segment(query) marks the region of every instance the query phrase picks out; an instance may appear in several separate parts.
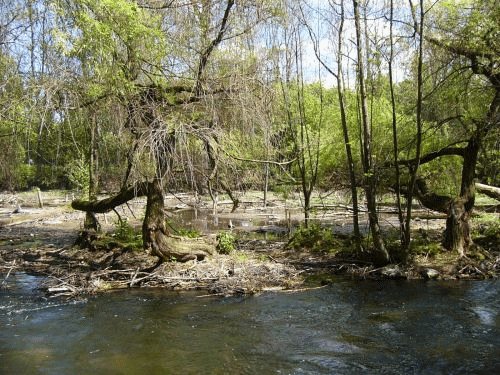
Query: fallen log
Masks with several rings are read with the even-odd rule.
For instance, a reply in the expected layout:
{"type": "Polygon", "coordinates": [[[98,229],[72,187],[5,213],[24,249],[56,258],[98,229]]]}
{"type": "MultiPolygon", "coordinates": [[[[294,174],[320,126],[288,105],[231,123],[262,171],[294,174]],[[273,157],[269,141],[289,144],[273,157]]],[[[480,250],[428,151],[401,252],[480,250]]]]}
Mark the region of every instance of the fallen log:
{"type": "Polygon", "coordinates": [[[475,185],[477,192],[481,193],[488,196],[492,198],[500,201],[500,188],[494,186],[482,184],[476,182],[475,185]]]}

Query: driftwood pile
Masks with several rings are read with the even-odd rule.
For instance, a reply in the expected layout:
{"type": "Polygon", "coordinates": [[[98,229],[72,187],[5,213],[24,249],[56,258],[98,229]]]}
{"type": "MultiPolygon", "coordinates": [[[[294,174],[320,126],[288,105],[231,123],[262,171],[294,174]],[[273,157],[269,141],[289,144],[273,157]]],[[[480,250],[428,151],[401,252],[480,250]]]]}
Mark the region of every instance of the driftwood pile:
{"type": "Polygon", "coordinates": [[[268,257],[245,251],[237,251],[229,255],[216,254],[202,261],[193,260],[185,263],[175,262],[158,263],[158,258],[145,253],[122,249],[94,252],[69,247],[60,249],[43,247],[35,250],[18,250],[10,252],[3,251],[0,273],[6,276],[3,281],[7,281],[10,273],[19,270],[47,277],[41,287],[50,297],[74,297],[123,288],[150,287],[160,287],[175,290],[205,290],[211,295],[253,294],[260,291],[274,289],[282,289],[293,286],[299,282],[301,272],[292,266],[274,261],[268,257]]]}

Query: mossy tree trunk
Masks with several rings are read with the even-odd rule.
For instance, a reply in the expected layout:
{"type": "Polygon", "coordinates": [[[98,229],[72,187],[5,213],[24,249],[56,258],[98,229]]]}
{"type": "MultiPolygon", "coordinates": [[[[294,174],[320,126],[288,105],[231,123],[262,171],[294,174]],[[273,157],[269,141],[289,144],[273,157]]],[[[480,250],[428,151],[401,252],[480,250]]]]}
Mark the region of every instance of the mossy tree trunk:
{"type": "Polygon", "coordinates": [[[144,248],[164,260],[186,261],[192,259],[196,259],[200,260],[215,252],[215,241],[205,238],[185,238],[169,234],[166,222],[163,191],[160,180],[155,180],[152,182],[144,182],[138,183],[131,187],[122,190],[114,196],[109,198],[94,202],[90,201],[76,200],[72,202],[72,207],[77,210],[95,213],[103,213],[108,212],[119,205],[123,204],[136,197],[143,196],[147,196],[147,203],[144,221],[142,226],[143,242],[144,248]]]}

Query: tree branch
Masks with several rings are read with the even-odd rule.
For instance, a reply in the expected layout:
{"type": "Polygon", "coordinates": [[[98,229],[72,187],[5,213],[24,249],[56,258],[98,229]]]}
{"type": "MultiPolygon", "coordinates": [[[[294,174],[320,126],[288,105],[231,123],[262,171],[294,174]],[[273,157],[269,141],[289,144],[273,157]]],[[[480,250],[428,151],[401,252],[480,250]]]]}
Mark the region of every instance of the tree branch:
{"type": "Polygon", "coordinates": [[[212,41],[205,51],[201,54],[198,69],[195,91],[196,95],[199,96],[201,95],[202,87],[202,78],[208,59],[215,47],[221,42],[227,27],[227,23],[231,9],[234,4],[234,0],[227,0],[227,3],[223,18],[217,36],[212,41]]]}
{"type": "Polygon", "coordinates": [[[148,182],[140,182],[129,188],[123,189],[114,196],[98,201],[74,200],[71,205],[73,209],[86,212],[101,213],[106,213],[123,204],[137,197],[148,195],[150,183],[148,182]]]}
{"type": "MultiPolygon", "coordinates": [[[[416,158],[412,159],[404,160],[399,160],[398,163],[400,165],[405,165],[409,167],[414,166],[418,164],[424,164],[434,160],[442,156],[464,156],[465,152],[465,148],[461,147],[462,148],[451,147],[447,147],[440,150],[428,153],[417,160],[416,158]]],[[[389,162],[385,164],[386,167],[390,167],[394,166],[394,162],[389,162]]]]}

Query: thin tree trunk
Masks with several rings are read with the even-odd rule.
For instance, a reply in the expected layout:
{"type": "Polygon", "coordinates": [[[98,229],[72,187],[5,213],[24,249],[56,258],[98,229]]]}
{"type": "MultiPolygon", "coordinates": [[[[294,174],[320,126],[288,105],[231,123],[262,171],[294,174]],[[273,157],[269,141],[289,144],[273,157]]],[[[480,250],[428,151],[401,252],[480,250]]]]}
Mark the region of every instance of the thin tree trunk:
{"type": "Polygon", "coordinates": [[[402,250],[406,254],[408,249],[404,247],[407,242],[406,237],[405,223],[401,203],[401,187],[400,172],[398,160],[399,149],[398,142],[397,120],[396,111],[396,105],[394,89],[393,67],[394,53],[393,29],[394,17],[394,2],[391,0],[390,5],[390,31],[389,35],[390,41],[389,74],[390,93],[391,99],[392,119],[393,141],[393,147],[395,168],[396,190],[396,202],[398,213],[398,218],[400,226],[400,243],[402,250]]]}
{"type": "Polygon", "coordinates": [[[265,163],[264,168],[264,177],[263,196],[263,207],[267,207],[268,203],[267,201],[267,197],[269,182],[269,163],[265,163]]]}
{"type": "Polygon", "coordinates": [[[344,5],[344,0],[341,0],[340,4],[341,8],[341,15],[339,27],[338,41],[337,74],[336,73],[338,96],[339,104],[344,141],[348,163],[348,168],[350,179],[351,194],[353,207],[353,214],[352,218],[353,222],[353,230],[356,248],[359,252],[361,249],[361,237],[359,225],[359,213],[357,187],[353,158],[347,123],[347,119],[344,100],[344,87],[342,67],[343,29],[345,20],[344,5]]]}
{"type": "MultiPolygon", "coordinates": [[[[89,176],[89,187],[88,185],[89,193],[89,201],[95,201],[97,198],[97,194],[98,184],[97,175],[98,165],[97,167],[98,159],[97,139],[98,129],[97,116],[95,112],[92,115],[91,123],[89,153],[90,154],[88,170],[89,176]]],[[[101,228],[96,216],[93,212],[86,211],[86,217],[84,223],[84,229],[92,229],[98,232],[101,228]]]]}
{"type": "Polygon", "coordinates": [[[417,74],[417,96],[416,119],[417,131],[416,138],[416,155],[415,159],[416,161],[415,165],[411,170],[411,180],[407,200],[406,221],[404,231],[404,241],[401,247],[406,251],[408,250],[410,242],[411,216],[413,195],[417,178],[418,169],[420,164],[422,136],[422,113],[423,91],[423,79],[422,75],[423,69],[423,47],[424,41],[423,32],[424,12],[423,5],[423,0],[420,0],[420,17],[418,25],[419,44],[417,74]]]}
{"type": "Polygon", "coordinates": [[[376,203],[376,191],[374,170],[372,166],[371,151],[371,127],[369,123],[365,83],[361,31],[359,9],[359,5],[358,0],[353,0],[356,35],[357,53],[357,64],[361,110],[362,119],[361,117],[363,136],[363,163],[365,179],[365,191],[367,202],[370,230],[373,238],[373,242],[376,253],[376,262],[382,264],[389,262],[389,255],[384,245],[378,221],[378,217],[376,203]]]}

